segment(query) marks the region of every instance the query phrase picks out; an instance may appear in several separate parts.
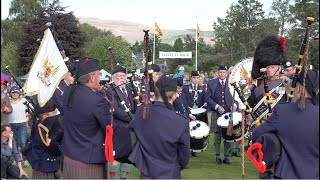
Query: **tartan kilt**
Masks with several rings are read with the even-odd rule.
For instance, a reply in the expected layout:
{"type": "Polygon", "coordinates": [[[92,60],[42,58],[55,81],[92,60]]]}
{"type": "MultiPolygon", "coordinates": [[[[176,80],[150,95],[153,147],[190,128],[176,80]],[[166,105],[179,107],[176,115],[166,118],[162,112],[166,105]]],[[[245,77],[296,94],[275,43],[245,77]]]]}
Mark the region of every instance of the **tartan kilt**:
{"type": "Polygon", "coordinates": [[[32,173],[32,179],[55,179],[54,172],[44,172],[33,170],[32,173]]]}
{"type": "Polygon", "coordinates": [[[211,123],[210,132],[218,133],[220,132],[220,128],[217,124],[217,119],[222,115],[218,115],[217,112],[213,111],[211,117],[211,123]]]}
{"type": "Polygon", "coordinates": [[[72,159],[66,156],[64,156],[63,171],[63,176],[61,176],[65,179],[104,179],[106,174],[105,169],[105,164],[91,164],[85,163],[78,161],[72,159]]]}

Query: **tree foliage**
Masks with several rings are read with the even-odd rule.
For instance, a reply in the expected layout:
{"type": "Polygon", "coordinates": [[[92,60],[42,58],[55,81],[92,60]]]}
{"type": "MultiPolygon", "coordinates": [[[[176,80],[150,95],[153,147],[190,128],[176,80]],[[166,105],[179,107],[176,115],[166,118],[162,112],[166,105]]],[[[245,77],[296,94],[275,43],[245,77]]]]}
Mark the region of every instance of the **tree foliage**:
{"type": "Polygon", "coordinates": [[[64,48],[66,56],[73,60],[78,59],[84,56],[82,48],[84,43],[84,36],[80,30],[78,26],[78,21],[72,13],[63,13],[64,8],[59,5],[59,1],[55,0],[48,8],[44,8],[37,16],[37,17],[28,22],[23,30],[23,34],[19,43],[18,48],[18,53],[20,65],[23,74],[27,73],[38,49],[44,32],[47,28],[46,23],[51,21],[54,26],[54,28],[57,33],[59,41],[61,42],[64,48]]]}
{"type": "Polygon", "coordinates": [[[291,13],[290,12],[290,0],[273,0],[271,8],[270,16],[273,16],[280,25],[279,30],[279,35],[283,36],[287,35],[287,34],[290,29],[290,25],[293,21],[293,18],[291,13]]]}
{"type": "Polygon", "coordinates": [[[214,31],[214,40],[217,52],[227,52],[230,54],[229,58],[235,63],[239,61],[243,52],[243,49],[248,52],[250,51],[254,51],[257,40],[260,35],[260,30],[264,28],[265,23],[261,23],[264,18],[264,12],[262,9],[262,4],[255,0],[239,0],[237,5],[232,5],[227,11],[227,16],[224,18],[218,18],[216,24],[215,22],[213,27],[214,31]]]}
{"type": "Polygon", "coordinates": [[[36,17],[37,14],[41,11],[43,6],[41,6],[45,4],[45,1],[41,0],[12,0],[11,5],[9,11],[9,17],[14,18],[16,22],[17,21],[22,22],[28,21],[36,17]]]}
{"type": "Polygon", "coordinates": [[[100,67],[108,71],[112,70],[111,69],[111,61],[114,68],[117,62],[118,63],[123,66],[127,67],[131,67],[131,61],[132,63],[130,47],[129,43],[119,36],[115,36],[112,34],[108,35],[100,35],[97,37],[93,39],[93,41],[88,44],[85,49],[86,55],[92,57],[99,59],[101,63],[100,67]],[[112,47],[112,51],[115,59],[115,61],[113,60],[111,55],[108,50],[109,47],[112,47]]]}
{"type": "Polygon", "coordinates": [[[17,51],[17,47],[15,43],[11,42],[8,43],[4,45],[1,45],[1,72],[5,72],[5,67],[8,66],[9,66],[11,71],[15,74],[19,72],[18,69],[19,69],[16,52],[17,51]]]}
{"type": "Polygon", "coordinates": [[[18,43],[20,39],[23,32],[23,27],[24,23],[18,21],[14,21],[7,18],[8,19],[1,20],[1,36],[3,39],[3,44],[1,45],[5,45],[11,42],[15,43],[16,44],[18,43]]]}

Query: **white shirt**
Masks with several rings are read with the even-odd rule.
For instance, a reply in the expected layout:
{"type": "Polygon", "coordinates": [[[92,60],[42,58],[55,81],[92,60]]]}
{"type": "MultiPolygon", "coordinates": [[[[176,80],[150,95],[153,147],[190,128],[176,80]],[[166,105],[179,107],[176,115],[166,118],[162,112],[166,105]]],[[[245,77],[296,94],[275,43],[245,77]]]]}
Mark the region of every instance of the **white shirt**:
{"type": "Polygon", "coordinates": [[[12,113],[8,114],[8,119],[9,123],[20,123],[27,122],[26,111],[27,108],[26,107],[23,103],[26,101],[25,98],[20,98],[18,102],[17,103],[13,103],[12,99],[11,101],[12,109],[12,113]]]}
{"type": "Polygon", "coordinates": [[[222,84],[225,85],[226,80],[225,79],[223,80],[219,79],[220,84],[224,83],[222,84]]]}

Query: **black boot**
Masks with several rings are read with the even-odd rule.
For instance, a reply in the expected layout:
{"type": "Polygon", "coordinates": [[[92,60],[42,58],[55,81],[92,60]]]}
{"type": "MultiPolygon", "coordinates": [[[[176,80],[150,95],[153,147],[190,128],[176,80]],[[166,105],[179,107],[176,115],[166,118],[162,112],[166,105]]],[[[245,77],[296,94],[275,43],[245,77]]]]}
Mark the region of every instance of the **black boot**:
{"type": "Polygon", "coordinates": [[[192,152],[191,155],[194,157],[198,157],[199,156],[196,152],[192,152]]]}

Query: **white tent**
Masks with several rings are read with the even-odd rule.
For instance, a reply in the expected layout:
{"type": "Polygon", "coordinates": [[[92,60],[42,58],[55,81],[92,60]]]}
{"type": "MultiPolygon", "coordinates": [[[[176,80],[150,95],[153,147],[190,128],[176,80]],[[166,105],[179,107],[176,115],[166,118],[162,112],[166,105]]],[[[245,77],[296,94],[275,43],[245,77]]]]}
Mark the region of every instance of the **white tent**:
{"type": "Polygon", "coordinates": [[[110,80],[111,76],[112,75],[103,69],[101,69],[100,72],[100,79],[101,81],[106,80],[110,80]]]}

